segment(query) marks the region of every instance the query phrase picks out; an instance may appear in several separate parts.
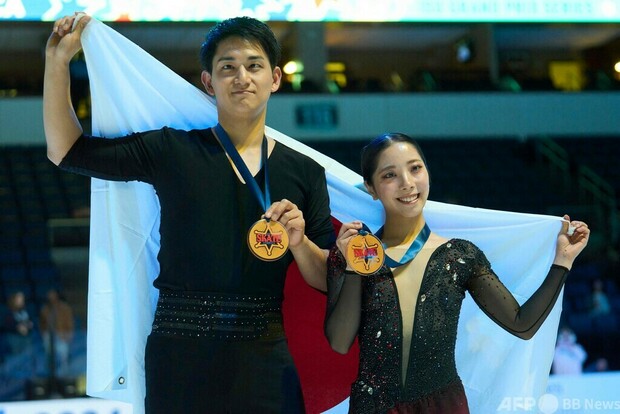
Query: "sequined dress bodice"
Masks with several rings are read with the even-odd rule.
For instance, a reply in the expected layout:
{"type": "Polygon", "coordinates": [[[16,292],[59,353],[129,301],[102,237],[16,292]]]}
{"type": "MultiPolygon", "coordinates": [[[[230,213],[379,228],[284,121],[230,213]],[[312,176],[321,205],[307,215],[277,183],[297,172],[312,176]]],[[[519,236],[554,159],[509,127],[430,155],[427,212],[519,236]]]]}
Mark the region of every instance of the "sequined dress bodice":
{"type": "Polygon", "coordinates": [[[469,291],[483,311],[505,329],[518,336],[537,330],[553,305],[565,279],[566,269],[555,267],[561,276],[548,275],[549,282],[544,283],[532,297],[539,296],[528,308],[520,307],[491,269],[491,265],[483,253],[472,243],[464,240],[454,239],[439,246],[430,256],[420,287],[416,304],[406,377],[402,377],[402,321],[397,289],[391,270],[385,266],[373,276],[363,277],[344,271],[347,263],[336,248],[332,249],[328,263],[328,305],[325,331],[345,335],[351,335],[343,321],[355,319],[356,304],[347,297],[346,284],[361,279],[361,300],[359,304],[359,327],[357,333],[360,349],[359,374],[351,389],[350,413],[381,413],[394,406],[395,402],[414,401],[433,393],[459,380],[455,360],[455,345],[460,311],[465,292],[469,291]],[[349,307],[350,316],[340,308],[338,316],[334,311],[336,306],[349,307]]]}

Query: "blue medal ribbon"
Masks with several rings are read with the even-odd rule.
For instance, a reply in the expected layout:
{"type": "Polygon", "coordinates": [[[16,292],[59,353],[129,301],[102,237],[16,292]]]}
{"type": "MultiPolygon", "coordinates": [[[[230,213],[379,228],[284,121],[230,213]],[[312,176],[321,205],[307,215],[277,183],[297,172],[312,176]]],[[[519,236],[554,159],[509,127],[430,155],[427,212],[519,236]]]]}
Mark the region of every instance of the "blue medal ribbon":
{"type": "MultiPolygon", "coordinates": [[[[408,248],[406,252],[403,256],[400,261],[396,261],[385,254],[385,263],[391,268],[395,268],[406,264],[414,259],[428,239],[430,235],[431,231],[427,223],[425,225],[408,248]]],[[[376,235],[380,240],[383,232],[383,226],[376,233],[376,235]]],[[[371,233],[368,227],[363,223],[363,228],[360,233],[364,232],[371,233]]],[[[387,251],[387,248],[382,241],[383,248],[387,251]]]]}
{"type": "Polygon", "coordinates": [[[264,174],[265,178],[264,185],[264,196],[254,177],[251,173],[230,139],[229,136],[219,122],[215,127],[216,134],[225,150],[230,157],[233,163],[240,173],[254,195],[265,211],[271,204],[268,180],[268,165],[267,161],[268,157],[267,152],[267,140],[265,136],[263,138],[261,152],[261,169],[264,165],[264,174]]]}

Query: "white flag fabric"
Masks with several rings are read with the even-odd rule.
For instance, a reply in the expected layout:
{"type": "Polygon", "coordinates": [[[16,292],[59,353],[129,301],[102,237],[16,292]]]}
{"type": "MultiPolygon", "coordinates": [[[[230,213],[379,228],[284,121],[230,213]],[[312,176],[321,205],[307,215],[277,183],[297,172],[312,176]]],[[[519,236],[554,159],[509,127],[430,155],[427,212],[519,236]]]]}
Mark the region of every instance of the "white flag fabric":
{"type": "MultiPolygon", "coordinates": [[[[159,204],[153,188],[147,184],[135,182],[122,183],[92,179],[88,314],[87,393],[92,396],[132,403],[135,414],[144,413],[144,347],[150,330],[157,298],[152,282],[158,273],[157,255],[159,248],[159,204]]],[[[82,40],[90,81],[92,105],[92,135],[114,138],[130,133],[168,126],[185,129],[210,127],[217,123],[216,107],[210,97],[177,75],[136,45],[100,21],[92,19],[83,33],[82,40]]],[[[537,398],[545,393],[561,308],[561,297],[539,332],[529,341],[520,340],[505,332],[481,312],[468,295],[463,305],[457,340],[457,368],[464,383],[472,414],[495,412],[505,398],[537,398]]],[[[561,227],[561,218],[473,208],[428,201],[424,214],[432,230],[445,237],[457,237],[471,240],[485,252],[496,272],[520,303],[524,302],[541,283],[553,260],[557,235],[561,227]]],[[[266,133],[278,141],[311,157],[324,166],[326,171],[332,216],[342,222],[362,219],[373,231],[382,225],[382,206],[361,189],[362,177],[332,159],[271,128],[266,133]]],[[[347,412],[347,400],[327,412],[347,412]]]]}

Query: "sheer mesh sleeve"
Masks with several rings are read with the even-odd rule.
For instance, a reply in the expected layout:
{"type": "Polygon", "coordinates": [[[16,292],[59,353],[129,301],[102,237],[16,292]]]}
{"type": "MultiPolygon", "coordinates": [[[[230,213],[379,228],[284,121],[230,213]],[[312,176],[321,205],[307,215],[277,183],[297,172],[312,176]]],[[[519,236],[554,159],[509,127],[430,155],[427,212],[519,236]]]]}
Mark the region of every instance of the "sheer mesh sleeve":
{"type": "Polygon", "coordinates": [[[501,327],[514,335],[523,339],[529,339],[533,337],[552,309],[559,295],[567,277],[568,269],[557,265],[552,265],[544,281],[540,286],[525,303],[519,305],[512,294],[502,283],[492,269],[483,254],[479,252],[484,260],[476,260],[477,265],[468,282],[468,289],[474,300],[485,313],[501,327]]]}
{"type": "Polygon", "coordinates": [[[324,328],[326,336],[332,348],[339,353],[347,353],[354,341],[358,331],[361,315],[362,287],[362,277],[355,273],[346,271],[346,260],[335,245],[330,251],[328,260],[327,291],[327,308],[324,328]]]}

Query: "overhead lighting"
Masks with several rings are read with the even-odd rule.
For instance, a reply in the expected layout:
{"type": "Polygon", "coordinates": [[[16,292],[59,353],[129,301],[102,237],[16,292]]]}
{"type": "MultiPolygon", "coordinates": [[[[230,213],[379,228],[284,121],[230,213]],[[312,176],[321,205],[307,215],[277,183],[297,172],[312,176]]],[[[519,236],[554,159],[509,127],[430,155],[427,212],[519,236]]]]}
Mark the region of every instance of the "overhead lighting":
{"type": "Polygon", "coordinates": [[[332,72],[341,73],[345,71],[346,67],[344,63],[340,62],[327,62],[325,65],[325,71],[328,72],[332,72]]]}
{"type": "Polygon", "coordinates": [[[583,67],[581,63],[576,61],[553,61],[549,63],[549,76],[555,88],[560,90],[569,91],[577,91],[582,90],[586,83],[586,80],[583,73],[583,67]]]}
{"type": "Polygon", "coordinates": [[[282,69],[285,74],[290,75],[298,73],[302,73],[304,69],[303,63],[299,61],[293,61],[295,60],[287,62],[282,69]]]}

